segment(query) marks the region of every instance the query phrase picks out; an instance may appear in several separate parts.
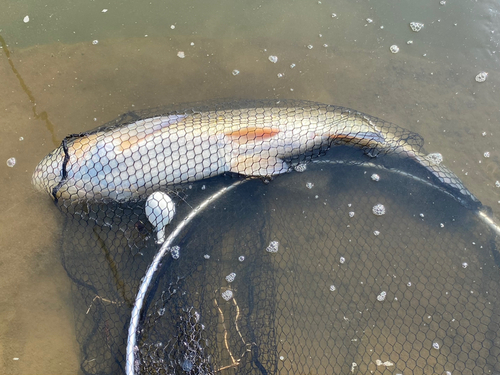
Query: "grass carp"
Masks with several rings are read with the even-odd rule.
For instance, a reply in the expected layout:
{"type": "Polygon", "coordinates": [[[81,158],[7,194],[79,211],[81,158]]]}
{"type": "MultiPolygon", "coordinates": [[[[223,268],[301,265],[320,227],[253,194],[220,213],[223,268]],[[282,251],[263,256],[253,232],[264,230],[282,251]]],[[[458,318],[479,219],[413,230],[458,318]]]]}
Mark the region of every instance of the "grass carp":
{"type": "Polygon", "coordinates": [[[48,192],[53,198],[73,201],[107,199],[121,201],[144,197],[156,190],[172,185],[195,181],[229,172],[248,176],[269,177],[288,172],[299,156],[328,148],[335,144],[349,145],[363,149],[372,157],[382,154],[393,154],[411,158],[425,168],[460,199],[477,202],[476,198],[466,189],[458,177],[442,164],[436,154],[426,155],[420,152],[424,141],[419,135],[382,120],[347,108],[305,101],[257,101],[253,102],[233,102],[216,105],[195,105],[186,110],[165,111],[147,118],[141,116],[126,120],[119,120],[89,132],[66,137],[58,148],[45,157],[37,166],[31,181],[38,190],[48,192]]]}

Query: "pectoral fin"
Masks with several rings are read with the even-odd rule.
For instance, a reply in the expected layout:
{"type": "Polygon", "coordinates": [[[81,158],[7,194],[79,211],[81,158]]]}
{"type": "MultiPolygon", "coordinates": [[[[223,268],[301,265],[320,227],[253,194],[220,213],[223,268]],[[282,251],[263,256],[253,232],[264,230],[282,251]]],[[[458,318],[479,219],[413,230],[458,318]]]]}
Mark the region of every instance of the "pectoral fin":
{"type": "Polygon", "coordinates": [[[356,133],[344,133],[334,134],[329,137],[341,143],[358,147],[371,147],[371,148],[383,145],[385,143],[385,139],[380,133],[374,132],[360,132],[356,133]]]}
{"type": "Polygon", "coordinates": [[[263,157],[259,155],[245,156],[247,155],[240,155],[232,161],[230,170],[231,172],[241,174],[247,176],[257,176],[262,177],[275,175],[284,173],[288,171],[289,167],[286,162],[276,157],[263,157]]]}

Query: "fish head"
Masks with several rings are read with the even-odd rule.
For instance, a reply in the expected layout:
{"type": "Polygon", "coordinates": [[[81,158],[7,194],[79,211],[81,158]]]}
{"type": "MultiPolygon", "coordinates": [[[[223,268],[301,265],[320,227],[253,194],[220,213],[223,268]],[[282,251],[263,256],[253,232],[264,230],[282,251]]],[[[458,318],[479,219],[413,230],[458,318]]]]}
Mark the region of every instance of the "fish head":
{"type": "Polygon", "coordinates": [[[47,192],[52,198],[56,199],[57,188],[63,180],[63,173],[65,161],[65,153],[62,145],[54,150],[42,159],[36,167],[32,177],[32,184],[39,192],[47,192]]]}

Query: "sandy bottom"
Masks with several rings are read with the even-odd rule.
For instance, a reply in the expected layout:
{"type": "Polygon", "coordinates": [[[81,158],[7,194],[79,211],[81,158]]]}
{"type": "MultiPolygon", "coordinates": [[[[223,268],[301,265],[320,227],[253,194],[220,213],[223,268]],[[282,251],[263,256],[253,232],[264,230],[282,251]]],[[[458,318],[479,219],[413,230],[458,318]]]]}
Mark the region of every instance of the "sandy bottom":
{"type": "Polygon", "coordinates": [[[199,37],[178,37],[174,39],[132,39],[102,40],[98,45],[84,44],[69,45],[55,44],[22,49],[9,47],[10,59],[3,49],[0,62],[1,143],[0,160],[3,160],[0,203],[0,220],[2,231],[0,244],[0,374],[75,373],[79,372],[79,347],[76,343],[69,281],[60,263],[61,218],[48,196],[35,192],[30,183],[32,171],[42,157],[57,146],[64,136],[93,128],[129,110],[176,103],[218,98],[287,98],[312,100],[350,107],[390,121],[419,133],[425,138],[427,152],[442,152],[444,163],[462,178],[466,186],[486,204],[496,209],[500,195],[494,184],[499,177],[500,154],[495,152],[500,118],[494,89],[499,86],[498,75],[492,74],[483,86],[473,80],[478,68],[457,71],[453,66],[436,64],[424,58],[400,54],[380,60],[374,53],[353,49],[346,51],[334,48],[308,50],[300,40],[290,45],[270,39],[245,42],[216,41],[199,37]],[[270,63],[266,49],[281,57],[277,64],[270,63]],[[17,164],[9,169],[4,161],[15,156],[17,164]],[[491,151],[491,158],[483,158],[484,151],[491,151]],[[179,51],[185,52],[185,58],[177,57],[179,51]],[[234,69],[240,70],[238,75],[231,74],[234,69]]]}

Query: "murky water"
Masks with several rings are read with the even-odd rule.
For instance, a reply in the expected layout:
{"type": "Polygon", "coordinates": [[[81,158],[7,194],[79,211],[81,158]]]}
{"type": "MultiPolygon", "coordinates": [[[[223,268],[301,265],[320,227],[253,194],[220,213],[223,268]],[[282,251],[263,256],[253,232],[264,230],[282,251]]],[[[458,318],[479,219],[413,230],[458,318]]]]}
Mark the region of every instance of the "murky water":
{"type": "Polygon", "coordinates": [[[113,4],[49,1],[6,2],[0,15],[1,56],[0,61],[1,145],[1,194],[0,317],[0,373],[77,373],[79,368],[79,349],[75,339],[72,309],[70,305],[70,282],[61,265],[58,252],[61,232],[61,220],[48,197],[35,193],[30,184],[31,174],[38,161],[56,146],[65,135],[93,128],[129,110],[183,102],[220,98],[287,98],[311,100],[350,107],[393,122],[425,136],[427,152],[442,152],[444,161],[479,199],[500,215],[500,190],[494,183],[500,179],[499,104],[500,6],[494,1],[471,2],[464,0],[447,1],[443,6],[436,0],[406,2],[354,1],[302,1],[298,2],[220,1],[215,4],[199,0],[186,3],[158,1],[113,4]],[[419,32],[411,31],[410,21],[425,24],[419,32]],[[479,83],[474,79],[480,72],[487,72],[486,81],[479,83]],[[11,168],[6,162],[13,157],[17,160],[11,168]],[[398,53],[390,53],[393,45],[400,47],[398,53]],[[269,56],[276,56],[277,62],[271,62],[269,56]]]}

